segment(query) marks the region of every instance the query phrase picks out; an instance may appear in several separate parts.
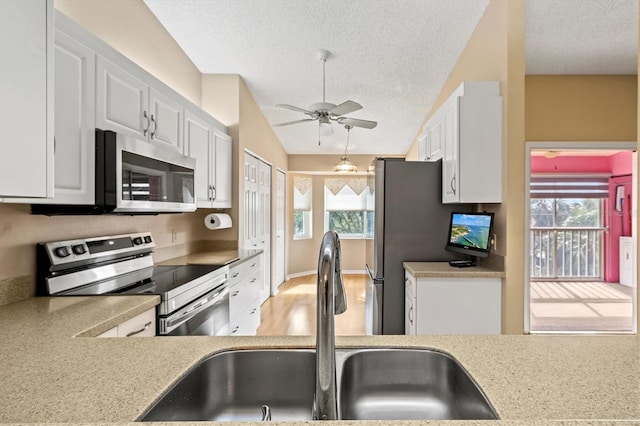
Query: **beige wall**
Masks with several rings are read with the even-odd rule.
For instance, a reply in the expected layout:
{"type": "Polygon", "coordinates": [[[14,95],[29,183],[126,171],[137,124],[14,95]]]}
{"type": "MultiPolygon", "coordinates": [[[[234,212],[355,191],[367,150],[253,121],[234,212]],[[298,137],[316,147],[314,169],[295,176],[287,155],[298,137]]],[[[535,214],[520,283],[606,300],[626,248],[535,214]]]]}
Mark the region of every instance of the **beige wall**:
{"type": "MultiPolygon", "coordinates": [[[[297,172],[313,172],[313,197],[312,206],[313,239],[293,240],[293,222],[289,220],[287,230],[289,250],[289,261],[288,274],[298,274],[316,270],[320,245],[324,232],[324,178],[331,175],[330,173],[340,160],[341,155],[289,155],[288,162],[290,172],[288,180],[287,198],[291,201],[287,203],[287,218],[293,218],[293,175],[297,172]]],[[[365,240],[341,240],[341,248],[343,253],[342,270],[364,270],[365,258],[365,240]]],[[[376,156],[370,155],[354,155],[349,158],[357,166],[359,174],[365,174],[369,166],[376,156]]]]}
{"type": "Polygon", "coordinates": [[[54,0],[54,7],[110,45],[160,80],[197,105],[201,105],[201,74],[190,60],[147,7],[142,0],[54,0]]]}
{"type": "Polygon", "coordinates": [[[527,75],[525,79],[525,135],[527,141],[635,141],[637,132],[637,75],[527,75]]]}
{"type": "MultiPolygon", "coordinates": [[[[289,221],[288,231],[290,251],[289,256],[289,275],[293,275],[317,271],[320,245],[324,234],[324,177],[336,176],[331,174],[321,175],[310,175],[312,179],[312,239],[293,240],[293,222],[289,221]]],[[[365,240],[359,239],[341,239],[341,267],[343,271],[364,271],[365,261],[365,240]]],[[[293,178],[298,174],[289,172],[288,177],[287,193],[288,203],[287,215],[290,219],[293,215],[293,178]]]]}
{"type": "MultiPolygon", "coordinates": [[[[524,55],[525,13],[523,0],[491,0],[465,48],[451,72],[430,112],[424,119],[425,124],[454,90],[464,81],[492,80],[499,81],[503,105],[503,204],[479,204],[478,209],[492,211],[496,214],[495,229],[498,244],[494,254],[505,257],[506,277],[503,286],[503,333],[520,334],[524,331],[524,262],[524,194],[524,55]]],[[[407,159],[417,160],[418,156],[417,136],[407,154],[407,159]]]]}
{"type": "Polygon", "coordinates": [[[240,224],[241,217],[240,212],[244,209],[243,198],[243,181],[242,176],[244,164],[244,150],[248,150],[268,163],[272,165],[271,218],[271,254],[272,262],[271,267],[272,277],[275,276],[276,246],[275,222],[276,218],[276,177],[277,169],[287,170],[288,156],[241,77],[237,75],[213,75],[207,74],[202,76],[202,101],[203,109],[220,120],[224,124],[228,126],[229,132],[233,139],[233,179],[232,190],[234,195],[232,208],[229,212],[235,225],[230,229],[220,231],[206,237],[212,239],[236,240],[243,241],[243,230],[240,224]]]}

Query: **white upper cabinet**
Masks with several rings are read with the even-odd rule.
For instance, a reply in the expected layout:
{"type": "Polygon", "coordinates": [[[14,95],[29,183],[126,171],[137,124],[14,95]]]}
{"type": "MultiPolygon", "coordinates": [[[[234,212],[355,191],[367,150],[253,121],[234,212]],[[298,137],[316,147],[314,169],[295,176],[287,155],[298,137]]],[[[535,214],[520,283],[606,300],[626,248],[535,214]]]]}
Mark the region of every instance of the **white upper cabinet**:
{"type": "Polygon", "coordinates": [[[95,152],[95,55],[93,51],[61,31],[56,29],[55,36],[55,98],[54,123],[55,147],[55,171],[54,175],[55,197],[47,201],[58,204],[93,204],[95,197],[95,178],[94,174],[95,152]]]}
{"type": "Polygon", "coordinates": [[[214,197],[212,207],[217,208],[231,208],[232,204],[232,139],[230,136],[218,131],[214,131],[215,147],[214,197]]]}
{"type": "Polygon", "coordinates": [[[102,57],[97,58],[97,87],[96,124],[98,128],[127,134],[135,138],[166,146],[171,146],[182,153],[183,123],[184,109],[180,102],[150,86],[141,78],[102,57]]]}
{"type": "Polygon", "coordinates": [[[419,159],[421,161],[436,161],[442,158],[443,154],[443,144],[444,144],[442,115],[439,110],[424,126],[422,135],[418,139],[419,159]]]}
{"type": "Polygon", "coordinates": [[[464,82],[439,109],[443,145],[443,164],[442,191],[443,203],[498,203],[502,201],[502,101],[499,95],[499,82],[464,82]]]}
{"type": "Polygon", "coordinates": [[[54,146],[53,129],[53,0],[1,0],[0,5],[0,126],[3,135],[0,144],[0,197],[53,197],[54,146]]]}
{"type": "Polygon", "coordinates": [[[231,165],[232,145],[230,137],[217,130],[205,115],[186,110],[184,123],[185,131],[185,154],[196,159],[195,186],[197,206],[201,208],[231,208],[231,165]]]}

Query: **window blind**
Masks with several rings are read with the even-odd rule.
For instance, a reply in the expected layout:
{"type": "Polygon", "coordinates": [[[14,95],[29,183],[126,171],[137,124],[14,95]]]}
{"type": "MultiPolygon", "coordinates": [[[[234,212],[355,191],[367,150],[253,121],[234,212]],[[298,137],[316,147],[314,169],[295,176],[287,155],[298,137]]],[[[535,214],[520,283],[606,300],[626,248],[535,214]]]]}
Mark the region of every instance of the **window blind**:
{"type": "Polygon", "coordinates": [[[345,186],[334,195],[330,189],[325,186],[325,211],[357,211],[366,210],[367,194],[367,190],[358,195],[350,186],[345,186]]]}
{"type": "Polygon", "coordinates": [[[563,176],[552,176],[533,175],[530,181],[530,198],[607,198],[609,194],[608,187],[608,176],[593,176],[585,175],[563,176]]]}

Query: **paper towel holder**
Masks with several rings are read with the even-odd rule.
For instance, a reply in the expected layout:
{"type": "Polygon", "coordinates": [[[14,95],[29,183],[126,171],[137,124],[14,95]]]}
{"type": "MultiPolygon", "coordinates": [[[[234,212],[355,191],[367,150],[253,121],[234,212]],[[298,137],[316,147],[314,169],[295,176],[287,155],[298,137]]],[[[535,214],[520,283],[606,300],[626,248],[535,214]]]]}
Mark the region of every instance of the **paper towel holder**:
{"type": "Polygon", "coordinates": [[[231,218],[228,214],[224,213],[211,213],[206,215],[204,219],[205,227],[210,230],[223,229],[232,227],[232,222],[231,218]]]}

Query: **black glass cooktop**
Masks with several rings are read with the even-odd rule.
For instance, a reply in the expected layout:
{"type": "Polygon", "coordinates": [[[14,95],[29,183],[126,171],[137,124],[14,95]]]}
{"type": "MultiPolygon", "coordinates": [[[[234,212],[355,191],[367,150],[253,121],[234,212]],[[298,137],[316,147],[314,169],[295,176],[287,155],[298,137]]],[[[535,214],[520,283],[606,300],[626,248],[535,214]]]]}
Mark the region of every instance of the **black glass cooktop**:
{"type": "Polygon", "coordinates": [[[133,283],[117,293],[124,294],[156,294],[163,295],[170,291],[201,277],[224,266],[222,265],[186,265],[170,266],[155,266],[151,268],[149,278],[141,282],[133,283]]]}

